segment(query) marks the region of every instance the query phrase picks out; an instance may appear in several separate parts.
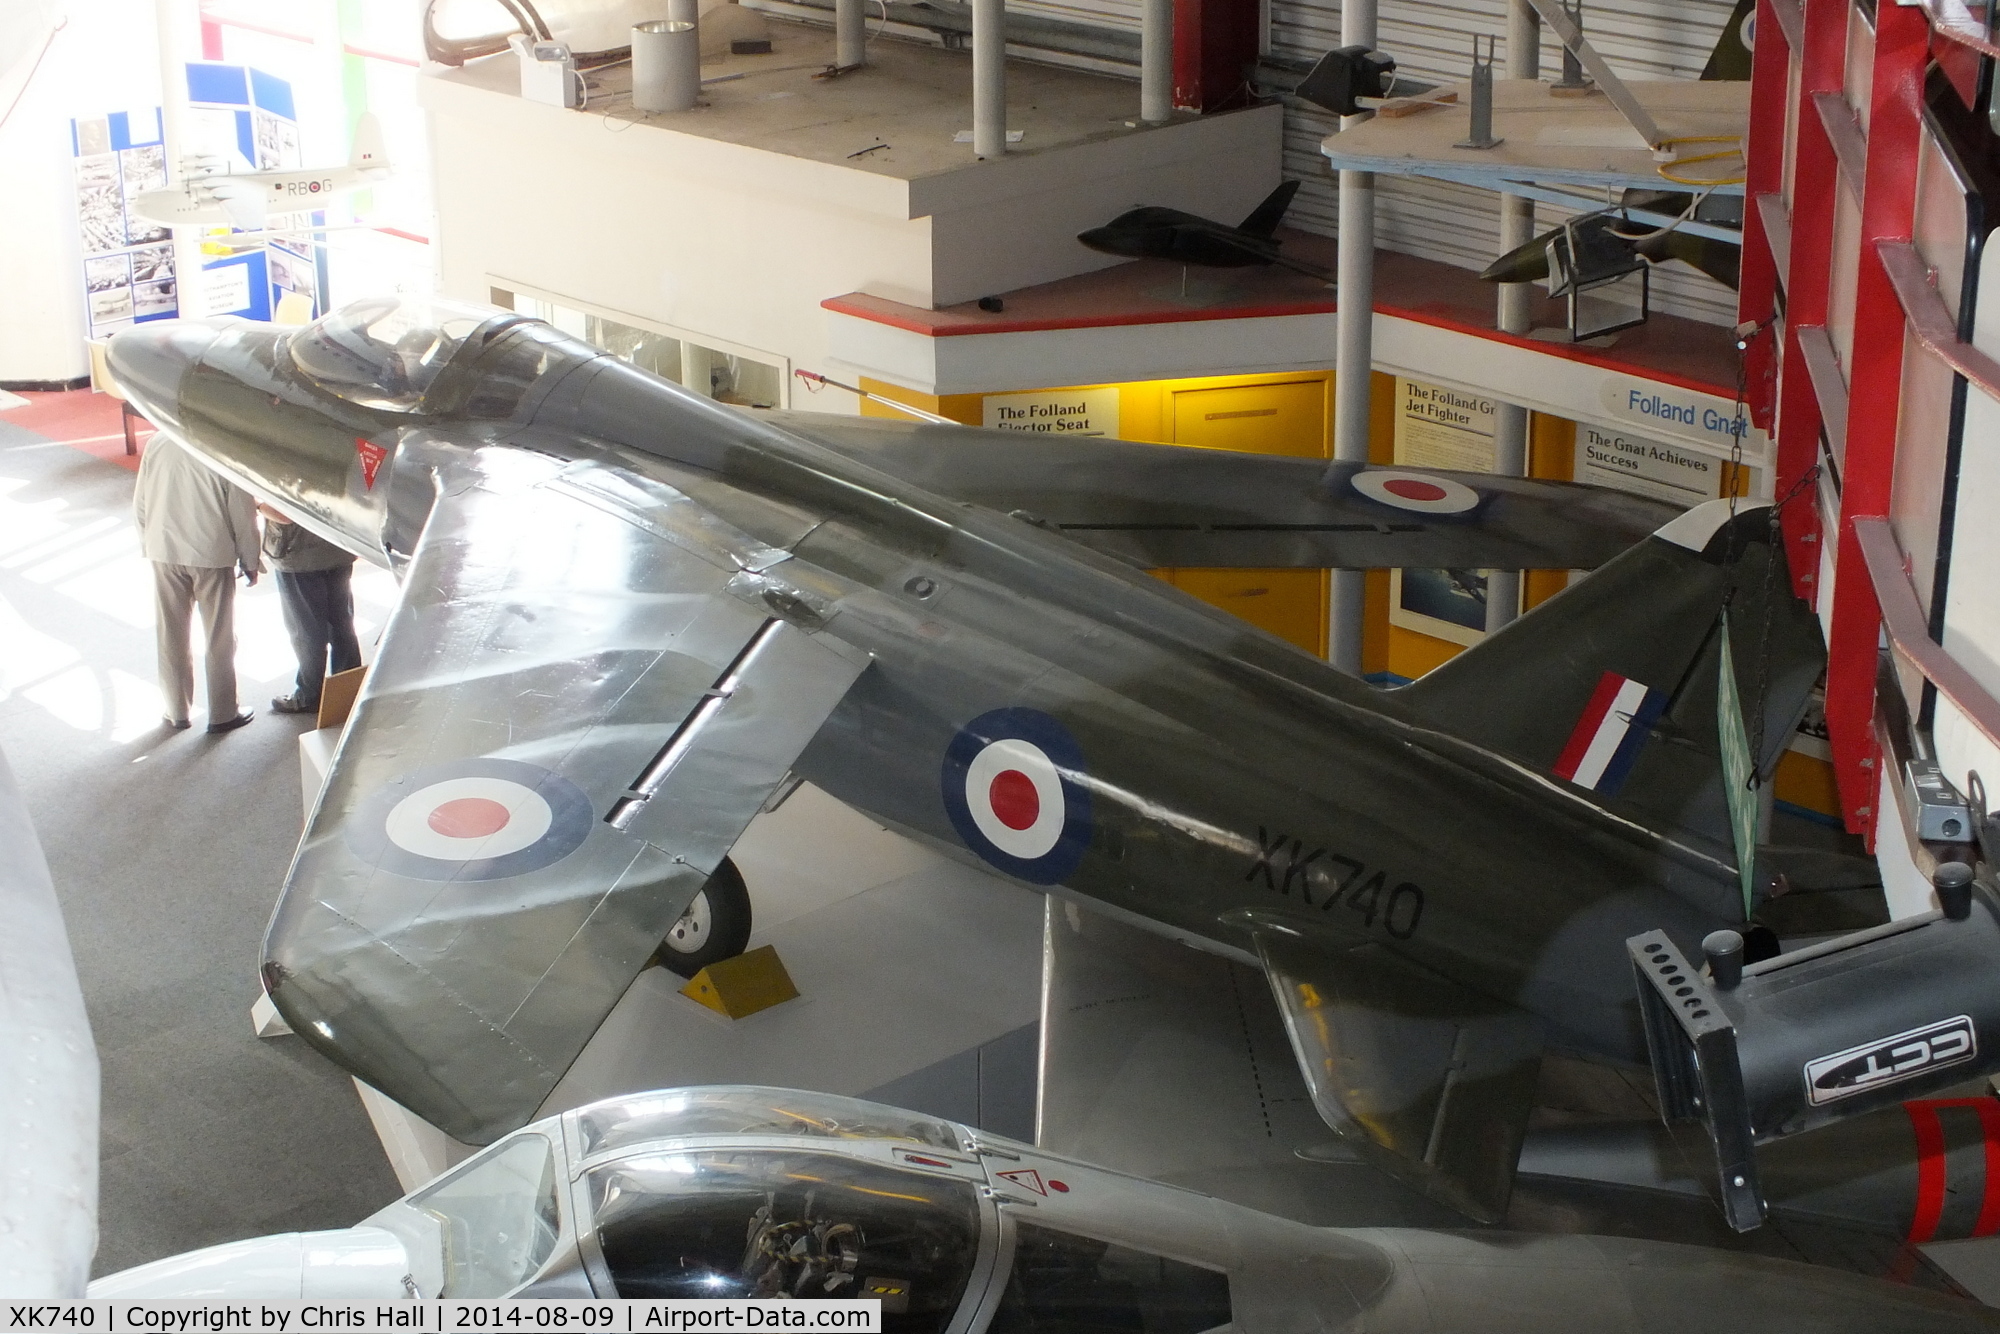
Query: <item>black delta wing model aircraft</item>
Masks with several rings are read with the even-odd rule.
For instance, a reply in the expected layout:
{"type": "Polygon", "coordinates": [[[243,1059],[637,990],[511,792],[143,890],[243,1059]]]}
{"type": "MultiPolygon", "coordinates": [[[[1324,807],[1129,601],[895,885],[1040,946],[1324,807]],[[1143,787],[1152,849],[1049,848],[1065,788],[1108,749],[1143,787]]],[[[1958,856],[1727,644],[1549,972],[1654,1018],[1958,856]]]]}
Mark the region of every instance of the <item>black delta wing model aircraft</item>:
{"type": "Polygon", "coordinates": [[[1129,210],[1107,224],[1079,233],[1077,240],[1092,250],[1125,257],[1162,259],[1185,265],[1224,268],[1281,265],[1331,282],[1330,273],[1284,256],[1275,233],[1301,183],[1295,180],[1283,182],[1236,227],[1165,206],[1147,206],[1129,210]]]}
{"type": "MultiPolygon", "coordinates": [[[[1651,931],[1676,960],[1760,906],[1783,863],[1764,865],[1746,906],[1720,773],[1716,668],[1728,633],[1759,759],[1775,761],[1822,667],[1818,624],[1773,563],[1768,508],[1717,501],[1683,514],[1637,497],[1562,483],[733,409],[681,390],[528,317],[488,308],[385,299],[355,303],[295,332],[230,320],[142,325],[112,340],[115,376],[167,438],[332,540],[399,571],[404,588],[269,927],[263,981],[292,1028],[333,1060],[459,1140],[484,1144],[528,1122],[601,1022],[772,796],[797,777],[948,854],[1264,971],[1321,1116],[1376,1163],[1477,1219],[1504,1209],[1544,1049],[1628,1064],[1648,1061],[1627,941],[1651,931]],[[1601,568],[1574,588],[1407,689],[1384,693],[1145,574],[1172,566],[1601,568]]],[[[1868,994],[1930,998],[1987,1027],[1955,1080],[1990,1070],[2000,1041],[1991,964],[1868,994]]],[[[1972,910],[1926,936],[2000,957],[2000,924],[1981,889],[1972,910]]],[[[1873,1107],[1931,1086],[1914,1067],[1835,1109],[1873,1107]]],[[[1760,1137],[1815,1122],[1764,1117],[1760,1137]]],[[[1864,1028],[1814,1058],[1891,1032],[1864,1028]]],[[[1846,1013],[1824,988],[1815,1013],[1846,1013]]]]}

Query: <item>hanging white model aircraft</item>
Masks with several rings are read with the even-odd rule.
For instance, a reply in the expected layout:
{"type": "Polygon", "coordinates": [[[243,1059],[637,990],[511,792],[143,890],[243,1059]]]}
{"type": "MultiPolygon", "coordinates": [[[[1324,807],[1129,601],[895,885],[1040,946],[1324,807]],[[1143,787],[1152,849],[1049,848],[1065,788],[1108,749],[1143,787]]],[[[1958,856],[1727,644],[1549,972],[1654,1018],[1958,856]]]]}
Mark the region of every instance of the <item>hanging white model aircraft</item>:
{"type": "Polygon", "coordinates": [[[322,208],[334,195],[367,186],[389,175],[392,169],[382,141],[380,125],[372,114],[363,114],[357,125],[349,163],[342,167],[236,173],[217,169],[223,159],[207,158],[190,159],[176,184],[140,195],[132,204],[133,212],[162,226],[231,226],[248,231],[261,231],[269,214],[322,208]]]}

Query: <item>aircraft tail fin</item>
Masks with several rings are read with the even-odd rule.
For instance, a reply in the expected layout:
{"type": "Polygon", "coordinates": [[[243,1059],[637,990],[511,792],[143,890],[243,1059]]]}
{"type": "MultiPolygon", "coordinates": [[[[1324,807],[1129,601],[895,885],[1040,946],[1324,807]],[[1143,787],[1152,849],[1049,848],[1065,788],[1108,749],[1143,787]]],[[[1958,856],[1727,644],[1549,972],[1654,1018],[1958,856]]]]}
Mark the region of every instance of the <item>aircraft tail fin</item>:
{"type": "Polygon", "coordinates": [[[1673,827],[1733,846],[1717,704],[1725,623],[1753,766],[1768,781],[1824,668],[1825,652],[1817,615],[1792,594],[1781,548],[1773,547],[1770,504],[1724,499],[1697,506],[1554,598],[1397,694],[1436,726],[1580,787],[1658,827],[1673,827]]]}
{"type": "Polygon", "coordinates": [[[1751,77],[1751,54],[1754,42],[1755,0],[1739,0],[1724,25],[1720,36],[1699,76],[1702,81],[1748,81],[1751,77]]]}
{"type": "Polygon", "coordinates": [[[1302,182],[1296,180],[1288,180],[1283,182],[1240,223],[1239,230],[1260,237],[1270,237],[1283,219],[1302,182]]]}
{"type": "Polygon", "coordinates": [[[364,113],[356,124],[349,166],[356,168],[387,169],[391,164],[384,142],[379,120],[371,113],[364,113]]]}

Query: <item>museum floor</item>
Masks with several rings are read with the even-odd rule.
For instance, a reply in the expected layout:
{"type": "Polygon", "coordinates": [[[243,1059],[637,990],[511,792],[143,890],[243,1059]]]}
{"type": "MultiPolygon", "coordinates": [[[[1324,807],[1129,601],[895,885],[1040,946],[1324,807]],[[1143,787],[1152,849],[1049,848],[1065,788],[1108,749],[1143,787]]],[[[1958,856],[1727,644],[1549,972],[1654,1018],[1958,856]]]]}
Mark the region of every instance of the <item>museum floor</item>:
{"type": "MultiPolygon", "coordinates": [[[[259,1042],[248,1020],[260,934],[296,839],[300,796],[295,736],[309,723],[268,713],[269,698],[287,687],[292,660],[269,579],[238,596],[242,700],[260,711],[252,726],[220,737],[161,729],[153,676],[150,580],[128,519],[133,477],[120,455],[116,404],[99,397],[82,412],[52,412],[42,402],[0,415],[0,741],[39,829],[63,906],[103,1068],[99,1275],[185,1249],[272,1231],[347,1226],[400,1193],[348,1079],[294,1041],[259,1042]]],[[[359,580],[363,620],[379,621],[387,576],[367,570],[359,580]]]]}

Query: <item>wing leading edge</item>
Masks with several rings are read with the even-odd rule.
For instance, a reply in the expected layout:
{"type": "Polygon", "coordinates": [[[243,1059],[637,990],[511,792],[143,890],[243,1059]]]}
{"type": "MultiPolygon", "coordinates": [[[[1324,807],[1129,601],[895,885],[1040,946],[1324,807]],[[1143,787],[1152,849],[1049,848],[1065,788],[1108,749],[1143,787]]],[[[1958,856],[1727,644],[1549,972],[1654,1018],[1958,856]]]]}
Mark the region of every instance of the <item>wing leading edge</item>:
{"type": "Polygon", "coordinates": [[[776,613],[768,569],[786,557],[726,527],[667,486],[517,451],[488,450],[448,478],[405,578],[404,592],[303,840],[266,940],[265,985],[294,1030],[348,1070],[459,1140],[485,1143],[529,1120],[869,659],[847,645],[776,613]]]}

